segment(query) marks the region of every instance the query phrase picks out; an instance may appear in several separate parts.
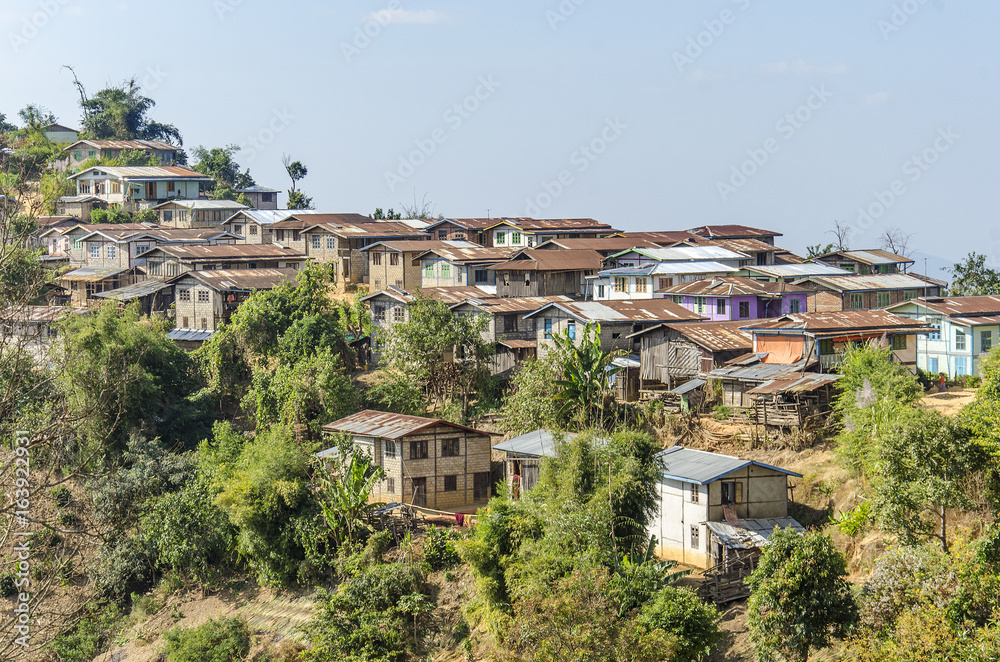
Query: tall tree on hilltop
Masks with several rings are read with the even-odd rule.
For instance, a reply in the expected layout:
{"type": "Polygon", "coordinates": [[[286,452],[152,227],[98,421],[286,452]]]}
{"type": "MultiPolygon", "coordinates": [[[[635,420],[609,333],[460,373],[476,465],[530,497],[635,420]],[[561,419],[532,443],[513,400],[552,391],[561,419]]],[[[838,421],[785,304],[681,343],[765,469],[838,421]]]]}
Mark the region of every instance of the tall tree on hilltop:
{"type": "Polygon", "coordinates": [[[290,155],[283,155],[282,159],[282,163],[287,173],[291,180],[292,185],[288,192],[288,209],[312,209],[312,197],[306,195],[297,189],[297,182],[307,176],[308,170],[306,166],[299,161],[292,161],[290,155]]]}
{"type": "Polygon", "coordinates": [[[141,86],[135,77],[128,79],[117,86],[108,87],[99,91],[93,97],[88,96],[85,89],[71,68],[67,66],[74,75],[74,83],[80,94],[80,104],[83,112],[82,127],[84,134],[95,139],[132,140],[157,140],[183,146],[183,139],[176,126],[155,121],[147,115],[157,105],[154,100],[141,94],[141,86]]]}

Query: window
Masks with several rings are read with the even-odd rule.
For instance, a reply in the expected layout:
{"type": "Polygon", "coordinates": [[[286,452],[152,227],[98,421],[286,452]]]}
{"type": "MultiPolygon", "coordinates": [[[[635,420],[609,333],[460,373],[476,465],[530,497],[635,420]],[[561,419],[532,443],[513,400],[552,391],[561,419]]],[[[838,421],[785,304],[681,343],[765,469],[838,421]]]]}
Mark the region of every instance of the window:
{"type": "Polygon", "coordinates": [[[390,266],[398,266],[400,262],[400,257],[399,253],[389,253],[389,262],[390,266]]]}
{"type": "Polygon", "coordinates": [[[424,269],[424,276],[427,278],[434,278],[434,268],[432,263],[427,263],[424,269]]]}
{"type": "Polygon", "coordinates": [[[73,241],[73,249],[77,250],[82,248],[82,241],[78,239],[77,239],[73,241]]]}
{"type": "Polygon", "coordinates": [[[373,314],[376,322],[385,322],[385,314],[386,310],[384,305],[374,305],[372,308],[373,314]]]}
{"type": "Polygon", "coordinates": [[[648,281],[644,278],[635,278],[635,293],[646,293],[648,281]]]}
{"type": "Polygon", "coordinates": [[[206,289],[199,289],[197,298],[199,303],[207,303],[209,300],[209,291],[206,289]]]}
{"type": "Polygon", "coordinates": [[[382,261],[381,259],[382,255],[378,252],[370,252],[371,262],[372,266],[380,266],[382,261]]]}
{"type": "Polygon", "coordinates": [[[441,456],[444,457],[456,457],[460,456],[460,441],[457,437],[452,439],[442,439],[441,456]]]}
{"type": "Polygon", "coordinates": [[[833,340],[828,339],[824,339],[819,341],[819,353],[822,355],[831,355],[835,353],[833,340]]]}
{"type": "Polygon", "coordinates": [[[178,289],[178,301],[189,302],[190,300],[190,288],[178,289]]]}
{"type": "Polygon", "coordinates": [[[202,319],[201,317],[201,329],[206,331],[208,327],[207,323],[207,319],[203,317],[202,319]]]}
{"type": "Polygon", "coordinates": [[[452,491],[457,491],[457,475],[444,475],[444,486],[443,491],[447,492],[452,491]]]}
{"type": "Polygon", "coordinates": [[[498,245],[505,243],[505,233],[502,231],[497,231],[494,236],[495,238],[495,243],[498,245]]]}
{"type": "Polygon", "coordinates": [[[567,327],[567,335],[571,340],[575,340],[576,336],[576,329],[575,320],[569,320],[567,327]]]}
{"type": "Polygon", "coordinates": [[[956,357],[955,362],[955,372],[956,376],[968,375],[967,357],[956,357]]]}
{"type": "Polygon", "coordinates": [[[78,150],[73,152],[73,158],[76,162],[82,160],[82,152],[78,150]]]}
{"type": "Polygon", "coordinates": [[[422,441],[410,441],[410,452],[409,459],[428,459],[428,442],[424,440],[422,441]]]}
{"type": "Polygon", "coordinates": [[[730,505],[742,503],[743,489],[743,484],[739,482],[724,482],[721,484],[722,498],[722,505],[730,505]]]}
{"type": "Polygon", "coordinates": [[[707,299],[706,297],[694,297],[694,311],[697,313],[703,313],[706,311],[707,299]]]}
{"type": "Polygon", "coordinates": [[[332,236],[328,236],[326,239],[326,246],[327,250],[334,250],[336,247],[336,239],[332,236]]]}
{"type": "Polygon", "coordinates": [[[475,283],[488,283],[488,271],[484,269],[479,269],[474,271],[474,275],[475,283]]]}
{"type": "Polygon", "coordinates": [[[980,351],[983,353],[989,352],[992,347],[992,331],[986,330],[980,331],[980,351]]]}
{"type": "Polygon", "coordinates": [[[892,350],[905,350],[907,347],[907,341],[905,335],[898,335],[892,337],[892,350]]]}
{"type": "Polygon", "coordinates": [[[674,295],[670,296],[671,301],[677,304],[682,304],[683,300],[683,297],[679,295],[674,295]]]}
{"type": "Polygon", "coordinates": [[[691,503],[699,503],[700,497],[700,489],[699,485],[692,483],[690,486],[690,499],[691,503]]]}
{"type": "Polygon", "coordinates": [[[490,495],[490,473],[488,472],[474,473],[474,499],[477,500],[488,499],[490,495]]]}
{"type": "Polygon", "coordinates": [[[884,307],[890,305],[891,301],[891,293],[887,291],[885,292],[878,292],[877,297],[877,307],[884,307]]]}
{"type": "Polygon", "coordinates": [[[451,265],[448,263],[442,263],[440,273],[441,278],[451,278],[451,265]]]}
{"type": "Polygon", "coordinates": [[[750,302],[746,301],[740,301],[739,304],[739,316],[741,319],[750,318],[750,302]]]}
{"type": "Polygon", "coordinates": [[[517,328],[517,314],[508,314],[503,316],[504,324],[504,333],[516,332],[517,328]]]}
{"type": "Polygon", "coordinates": [[[930,358],[928,361],[928,371],[932,374],[937,375],[939,372],[939,365],[938,358],[930,358]]]}
{"type": "Polygon", "coordinates": [[[447,238],[447,230],[439,230],[438,233],[438,239],[441,240],[446,240],[447,238]]]}
{"type": "Polygon", "coordinates": [[[530,287],[531,283],[530,278],[530,274],[527,272],[525,272],[525,286],[526,288],[530,287]]]}
{"type": "Polygon", "coordinates": [[[511,244],[520,244],[521,242],[521,233],[519,232],[512,232],[511,237],[511,244]]]}
{"type": "Polygon", "coordinates": [[[121,183],[116,181],[110,183],[110,192],[113,194],[121,194],[121,183]]]}
{"type": "Polygon", "coordinates": [[[617,292],[623,293],[627,292],[627,279],[623,277],[614,277],[614,291],[617,292]]]}
{"type": "Polygon", "coordinates": [[[386,491],[390,493],[395,493],[395,482],[393,477],[389,477],[385,479],[387,484],[386,491]]]}
{"type": "Polygon", "coordinates": [[[252,224],[248,226],[248,234],[251,235],[257,235],[258,233],[258,229],[256,225],[252,224]]]}
{"type": "Polygon", "coordinates": [[[176,276],[178,271],[178,266],[176,262],[171,262],[166,265],[166,276],[176,276]]]}
{"type": "Polygon", "coordinates": [[[100,244],[90,243],[89,248],[90,258],[95,260],[100,258],[100,244]]]}
{"type": "Polygon", "coordinates": [[[659,282],[658,289],[660,290],[664,290],[668,288],[673,286],[673,277],[658,277],[658,284],[659,282]]]}
{"type": "Polygon", "coordinates": [[[404,322],[404,308],[401,306],[393,306],[393,318],[394,322],[404,322]]]}
{"type": "Polygon", "coordinates": [[[148,244],[137,244],[136,249],[136,255],[138,256],[143,254],[150,249],[148,244]]]}
{"type": "Polygon", "coordinates": [[[719,315],[726,315],[726,300],[722,298],[716,298],[716,313],[719,315]]]}
{"type": "Polygon", "coordinates": [[[91,193],[91,187],[89,183],[80,183],[78,188],[81,194],[87,194],[91,193]]]}
{"type": "Polygon", "coordinates": [[[800,306],[801,302],[799,298],[794,298],[789,300],[789,313],[795,314],[800,312],[800,306]]]}
{"type": "Polygon", "coordinates": [[[928,340],[941,340],[941,325],[940,321],[935,321],[931,320],[931,330],[928,335],[928,340]]]}
{"type": "Polygon", "coordinates": [[[620,332],[618,333],[612,333],[612,336],[611,336],[613,340],[620,339],[622,334],[620,332]]]}
{"type": "Polygon", "coordinates": [[[181,328],[188,328],[189,322],[189,318],[187,317],[182,317],[182,321],[181,328]]]}
{"type": "Polygon", "coordinates": [[[864,306],[863,298],[863,294],[859,293],[851,293],[849,301],[849,309],[862,309],[864,306]]]}
{"type": "Polygon", "coordinates": [[[961,330],[956,329],[955,348],[957,350],[966,350],[967,346],[966,339],[966,334],[961,330]]]}
{"type": "Polygon", "coordinates": [[[903,296],[904,302],[915,298],[918,296],[918,291],[914,290],[905,290],[903,296]]]}
{"type": "Polygon", "coordinates": [[[94,158],[96,155],[96,150],[89,150],[88,153],[88,158],[94,158]]]}
{"type": "Polygon", "coordinates": [[[300,230],[293,230],[292,233],[292,241],[298,241],[300,238],[300,230]]]}
{"type": "Polygon", "coordinates": [[[700,540],[699,542],[700,532],[698,525],[691,525],[690,529],[691,541],[691,545],[690,545],[692,549],[699,549],[700,540]]]}
{"type": "Polygon", "coordinates": [[[321,249],[321,238],[317,235],[313,235],[311,238],[311,245],[312,249],[317,250],[321,249]]]}
{"type": "Polygon", "coordinates": [[[396,442],[392,440],[384,440],[384,457],[396,457],[396,442]]]}
{"type": "Polygon", "coordinates": [[[546,340],[552,338],[552,320],[548,318],[544,320],[544,331],[546,340]]]}
{"type": "Polygon", "coordinates": [[[598,285],[597,288],[597,296],[599,299],[603,299],[606,295],[605,294],[605,285],[598,285]]]}
{"type": "Polygon", "coordinates": [[[116,247],[113,243],[106,246],[106,259],[116,259],[116,247]]]}

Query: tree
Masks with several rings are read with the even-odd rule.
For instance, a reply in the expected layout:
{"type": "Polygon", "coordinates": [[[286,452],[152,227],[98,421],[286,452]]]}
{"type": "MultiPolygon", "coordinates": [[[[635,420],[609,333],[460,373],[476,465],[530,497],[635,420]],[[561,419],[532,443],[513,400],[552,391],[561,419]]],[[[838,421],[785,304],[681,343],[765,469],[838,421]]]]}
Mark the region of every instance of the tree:
{"type": "Polygon", "coordinates": [[[834,235],[834,240],[833,244],[834,250],[841,251],[849,249],[850,234],[854,231],[854,227],[848,224],[843,224],[835,219],[832,229],[826,232],[834,235]]]}
{"type": "Polygon", "coordinates": [[[174,125],[154,121],[147,115],[157,105],[154,100],[141,94],[141,87],[136,78],[129,79],[117,86],[108,87],[99,91],[93,97],[88,97],[84,88],[74,74],[74,82],[81,96],[81,108],[83,112],[82,129],[87,136],[94,139],[129,140],[154,140],[183,145],[182,135],[174,125]]]}
{"type": "Polygon", "coordinates": [[[382,208],[376,208],[371,217],[375,220],[398,220],[402,218],[402,214],[394,211],[394,209],[390,208],[384,213],[382,208]]]}
{"type": "Polygon", "coordinates": [[[1000,460],[1000,350],[994,349],[987,356],[980,366],[981,384],[973,401],[963,408],[960,414],[961,423],[971,431],[974,442],[992,456],[993,462],[1000,460]]]}
{"type": "Polygon", "coordinates": [[[1000,272],[986,266],[987,256],[972,251],[962,262],[956,263],[953,267],[945,269],[952,275],[952,280],[949,293],[953,296],[975,296],[1000,294],[1000,272]]]}
{"type": "Polygon", "coordinates": [[[7,119],[4,113],[0,112],[0,134],[8,133],[13,132],[17,130],[17,126],[7,121],[7,119]]]}
{"type": "Polygon", "coordinates": [[[554,397],[565,402],[560,411],[563,416],[573,411],[576,422],[583,427],[603,426],[605,406],[610,392],[609,380],[623,370],[612,361],[625,353],[622,351],[605,351],[601,349],[600,324],[587,323],[578,344],[569,335],[568,329],[552,337],[553,342],[564,357],[562,378],[554,382],[561,390],[554,397]]]}
{"type": "Polygon", "coordinates": [[[892,253],[909,258],[913,253],[910,244],[914,233],[907,233],[897,226],[893,225],[885,229],[880,239],[879,247],[892,253]]]}
{"type": "Polygon", "coordinates": [[[457,401],[461,403],[461,417],[465,419],[471,401],[484,386],[491,374],[492,361],[495,351],[493,344],[486,341],[483,336],[489,321],[487,315],[457,315],[441,301],[429,299],[419,294],[409,307],[409,320],[393,325],[385,342],[382,361],[391,370],[411,375],[420,382],[428,397],[442,402],[457,401]]]}
{"type": "Polygon", "coordinates": [[[235,152],[239,151],[240,147],[234,143],[226,146],[207,149],[200,145],[192,151],[192,155],[195,160],[194,170],[212,177],[214,181],[209,191],[211,199],[225,199],[233,200],[249,206],[250,202],[245,195],[236,191],[247,188],[256,184],[247,167],[242,173],[240,167],[234,158],[235,152]]]}
{"type": "Polygon", "coordinates": [[[359,452],[347,435],[342,435],[332,444],[339,450],[332,457],[313,460],[317,499],[327,525],[339,541],[352,543],[357,541],[356,529],[364,525],[363,515],[377,506],[369,503],[369,498],[376,483],[382,480],[386,474],[381,467],[373,464],[370,458],[359,452]],[[336,470],[331,472],[326,461],[336,463],[336,470]]]}
{"type": "MultiPolygon", "coordinates": [[[[433,203],[427,201],[427,195],[426,193],[420,203],[417,202],[414,192],[414,198],[412,204],[401,203],[402,214],[405,218],[412,219],[430,219],[435,218],[433,211],[434,207],[433,203]]],[[[437,218],[441,218],[440,214],[437,218]]]]}
{"type": "Polygon", "coordinates": [[[830,243],[824,246],[821,244],[807,246],[807,258],[811,259],[832,253],[838,250],[836,244],[830,243]]]}
{"type": "Polygon", "coordinates": [[[747,580],[751,593],[748,605],[748,625],[751,639],[760,659],[771,660],[777,655],[791,662],[807,662],[810,650],[828,646],[833,639],[843,638],[857,620],[858,610],[846,578],[846,560],[828,537],[816,532],[800,535],[792,528],[775,531],[762,551],[758,566],[747,580]]]}
{"type": "Polygon", "coordinates": [[[875,466],[873,504],[877,519],[883,529],[897,533],[904,543],[911,544],[926,536],[938,538],[944,552],[948,552],[947,513],[948,508],[970,507],[971,503],[963,490],[966,479],[978,468],[985,464],[986,456],[982,448],[971,442],[971,432],[938,412],[919,410],[913,413],[903,426],[883,436],[875,466]]]}
{"type": "Polygon", "coordinates": [[[282,163],[292,183],[291,189],[288,192],[288,209],[312,209],[312,198],[304,194],[296,188],[297,182],[307,176],[308,172],[308,168],[299,161],[292,161],[290,155],[283,155],[282,159],[282,163]]]}
{"type": "Polygon", "coordinates": [[[17,112],[24,125],[22,131],[40,132],[44,131],[47,127],[56,122],[56,116],[47,109],[39,105],[31,104],[17,112]]]}
{"type": "Polygon", "coordinates": [[[564,375],[564,363],[561,353],[554,348],[540,359],[527,361],[514,372],[500,408],[501,418],[500,425],[504,431],[516,434],[522,434],[541,428],[560,428],[562,421],[559,403],[555,396],[561,391],[557,383],[564,375]]]}

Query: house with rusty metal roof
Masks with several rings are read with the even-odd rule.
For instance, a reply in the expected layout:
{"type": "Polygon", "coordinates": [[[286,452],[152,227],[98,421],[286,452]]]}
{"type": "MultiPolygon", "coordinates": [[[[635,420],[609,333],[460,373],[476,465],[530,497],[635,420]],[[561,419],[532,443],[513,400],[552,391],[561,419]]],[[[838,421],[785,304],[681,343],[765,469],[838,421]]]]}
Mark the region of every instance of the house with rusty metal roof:
{"type": "Polygon", "coordinates": [[[234,244],[241,242],[239,237],[215,228],[174,229],[170,228],[135,229],[112,226],[93,230],[75,239],[74,243],[80,243],[80,250],[71,251],[70,261],[74,262],[78,259],[86,266],[135,268],[145,266],[145,260],[142,256],[156,246],[184,246],[234,244]]]}
{"type": "Polygon", "coordinates": [[[145,259],[145,271],[150,278],[163,280],[178,276],[189,271],[223,269],[301,269],[305,267],[307,259],[305,255],[277,244],[220,244],[216,245],[159,245],[142,254],[140,258],[145,259]]]}
{"type": "Polygon", "coordinates": [[[58,323],[70,316],[87,314],[91,310],[85,307],[54,306],[48,305],[28,305],[26,306],[10,306],[0,311],[0,347],[7,350],[24,350],[36,361],[46,361],[48,351],[52,346],[58,336],[59,327],[58,323]]]}
{"type": "Polygon", "coordinates": [[[839,364],[847,346],[870,342],[875,342],[892,349],[894,359],[914,372],[917,365],[917,335],[929,333],[931,329],[929,324],[899,316],[883,310],[853,310],[847,311],[808,313],[783,316],[774,320],[760,322],[746,328],[754,339],[754,350],[764,364],[795,365],[804,362],[809,365],[818,363],[821,372],[832,372],[839,364]]]}
{"type": "Polygon", "coordinates": [[[513,249],[498,247],[487,247],[465,241],[437,241],[434,245],[429,242],[426,250],[416,252],[409,257],[410,264],[419,270],[419,286],[423,288],[466,286],[495,286],[495,274],[488,269],[509,259],[513,249]]]}
{"type": "MultiPolygon", "coordinates": [[[[756,280],[779,281],[798,283],[804,279],[817,276],[850,276],[851,272],[829,265],[812,261],[782,260],[783,263],[771,265],[744,265],[736,275],[749,277],[756,280]]],[[[776,252],[776,263],[778,257],[783,254],[776,252]]]]}
{"type": "Polygon", "coordinates": [[[890,274],[905,272],[907,268],[914,264],[914,260],[882,249],[850,250],[846,249],[829,253],[816,257],[817,261],[834,266],[859,275],[890,274]]]}
{"type": "Polygon", "coordinates": [[[170,166],[175,164],[182,149],[176,146],[159,141],[147,140],[105,140],[83,139],[74,141],[63,149],[63,168],[72,171],[79,169],[86,162],[94,159],[107,160],[113,160],[120,156],[124,151],[139,152],[154,157],[159,160],[161,166],[170,166]]]}
{"type": "Polygon", "coordinates": [[[917,337],[917,368],[934,375],[944,372],[950,379],[966,375],[981,375],[981,366],[986,357],[1000,341],[1000,296],[969,296],[965,297],[921,297],[890,306],[886,310],[898,316],[931,325],[931,332],[917,337]]]}
{"type": "Polygon", "coordinates": [[[161,166],[93,166],[68,177],[76,184],[76,195],[94,196],[106,203],[119,205],[126,211],[146,209],[172,199],[199,199],[203,187],[213,182],[212,178],[188,168],[174,165],[161,166]]]}
{"type": "Polygon", "coordinates": [[[535,322],[538,357],[542,358],[552,346],[552,335],[565,334],[577,343],[581,342],[586,324],[600,324],[600,341],[603,350],[624,350],[630,354],[638,350],[638,340],[629,336],[646,327],[668,322],[697,321],[703,318],[666,299],[638,299],[626,301],[567,301],[550,303],[525,316],[535,322]]]}
{"type": "MultiPolygon", "coordinates": [[[[215,331],[232,317],[238,307],[253,293],[295,283],[299,272],[295,269],[285,268],[255,268],[243,269],[189,270],[167,282],[173,288],[176,328],[215,331]]],[[[158,281],[145,281],[152,284],[158,281]]]]}
{"type": "MultiPolygon", "coordinates": [[[[470,512],[484,506],[492,494],[491,469],[491,433],[437,419],[371,410],[366,410],[324,425],[323,432],[329,436],[343,434],[348,436],[355,447],[372,459],[373,463],[384,470],[385,478],[375,485],[370,497],[371,502],[395,502],[447,512],[470,512]]],[[[326,458],[337,454],[339,449],[335,446],[317,453],[318,458],[326,458]]]]}
{"type": "Polygon", "coordinates": [[[616,253],[637,247],[654,248],[661,245],[652,240],[633,238],[626,236],[609,236],[611,237],[595,238],[553,239],[536,246],[537,250],[585,250],[596,251],[604,258],[616,253]]]}
{"type": "Polygon", "coordinates": [[[159,215],[159,224],[164,227],[177,228],[208,228],[221,229],[224,223],[236,213],[248,209],[247,205],[230,200],[219,200],[198,199],[194,200],[171,200],[152,207],[159,215]]]}
{"type": "Polygon", "coordinates": [[[760,281],[744,277],[724,276],[719,278],[714,276],[675,285],[657,292],[690,310],[713,320],[745,320],[777,317],[782,314],[792,314],[806,311],[810,289],[783,282],[760,281]]]}
{"type": "Polygon", "coordinates": [[[810,312],[827,312],[839,310],[868,310],[882,308],[922,296],[932,297],[939,296],[943,282],[921,276],[901,273],[888,273],[886,274],[829,276],[815,276],[797,282],[801,285],[814,288],[816,292],[810,303],[810,312]]]}
{"type": "Polygon", "coordinates": [[[741,225],[707,225],[687,230],[687,232],[709,239],[755,239],[774,246],[776,237],[783,236],[782,233],[741,225]]]}
{"type": "Polygon", "coordinates": [[[602,255],[595,250],[555,250],[521,249],[510,256],[508,260],[489,266],[488,270],[495,274],[498,297],[528,297],[564,295],[578,297],[583,295],[587,286],[587,278],[594,275],[601,267],[602,255]]]}
{"type": "Polygon", "coordinates": [[[613,300],[665,298],[662,291],[679,284],[696,281],[709,277],[733,276],[738,270],[738,265],[746,261],[747,256],[718,246],[708,245],[674,245],[667,247],[647,248],[637,247],[616,253],[605,258],[603,268],[589,279],[587,297],[598,301],[613,300]]]}
{"type": "Polygon", "coordinates": [[[665,467],[656,485],[658,507],[648,526],[648,534],[656,538],[658,555],[702,568],[717,568],[745,560],[747,567],[734,569],[737,579],[753,568],[747,553],[760,547],[776,526],[804,529],[788,515],[788,477],[801,478],[801,474],[762,462],[707,451],[675,446],[658,453],[665,467]],[[753,539],[750,531],[759,532],[765,540],[753,539]],[[713,525],[726,525],[716,535],[713,525]]]}
{"type": "Polygon", "coordinates": [[[534,247],[552,239],[597,238],[615,235],[620,231],[607,224],[588,218],[556,219],[539,219],[520,217],[495,218],[492,224],[483,229],[481,235],[484,246],[507,247],[517,249],[534,247]]]}

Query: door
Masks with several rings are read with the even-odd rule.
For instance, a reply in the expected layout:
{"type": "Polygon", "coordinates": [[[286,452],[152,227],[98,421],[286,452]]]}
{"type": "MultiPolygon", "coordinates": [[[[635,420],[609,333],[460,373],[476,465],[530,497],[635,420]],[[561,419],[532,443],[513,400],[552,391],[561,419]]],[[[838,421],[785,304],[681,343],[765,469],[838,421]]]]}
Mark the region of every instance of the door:
{"type": "Polygon", "coordinates": [[[426,497],[427,493],[426,488],[426,477],[419,478],[411,478],[412,488],[411,492],[412,498],[412,504],[418,506],[426,507],[426,497]]]}
{"type": "Polygon", "coordinates": [[[489,492],[490,472],[474,473],[474,500],[484,500],[488,499],[490,495],[489,492]]]}

